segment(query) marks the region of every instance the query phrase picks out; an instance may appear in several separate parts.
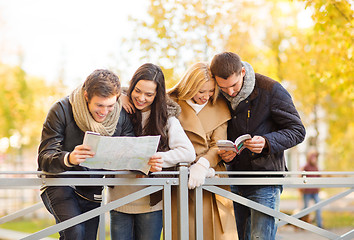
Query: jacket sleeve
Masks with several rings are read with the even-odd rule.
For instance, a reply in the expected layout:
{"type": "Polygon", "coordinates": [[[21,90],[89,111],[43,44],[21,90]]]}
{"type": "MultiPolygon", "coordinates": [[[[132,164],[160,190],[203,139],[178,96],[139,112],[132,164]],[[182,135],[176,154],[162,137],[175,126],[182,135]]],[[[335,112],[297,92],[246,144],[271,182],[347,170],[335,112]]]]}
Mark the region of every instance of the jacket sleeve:
{"type": "Polygon", "coordinates": [[[129,117],[128,113],[127,113],[123,107],[120,113],[120,117],[119,119],[117,128],[119,128],[119,132],[118,130],[120,136],[135,136],[133,128],[133,126],[129,117]]]}
{"type": "Polygon", "coordinates": [[[158,152],[164,161],[163,168],[172,167],[181,162],[193,162],[196,156],[194,148],[192,144],[183,129],[179,121],[176,117],[170,117],[167,122],[168,132],[168,138],[169,146],[170,150],[163,152],[158,152]]]}
{"type": "Polygon", "coordinates": [[[203,155],[200,157],[203,157],[207,159],[210,163],[210,167],[211,167],[215,168],[219,163],[222,160],[217,153],[219,149],[218,148],[216,144],[217,141],[219,140],[223,140],[227,139],[227,122],[224,123],[216,128],[212,133],[211,137],[210,138],[209,148],[207,152],[203,155]]]}
{"type": "Polygon", "coordinates": [[[289,93],[281,86],[282,85],[278,83],[273,86],[270,102],[270,108],[271,116],[277,127],[277,130],[264,135],[267,141],[269,149],[269,153],[274,153],[286,150],[302,142],[304,139],[306,133],[305,128],[295,107],[291,97],[289,93]]]}
{"type": "Polygon", "coordinates": [[[63,144],[65,133],[66,122],[65,117],[65,112],[62,105],[58,102],[53,105],[49,111],[43,126],[40,145],[38,151],[38,169],[46,172],[57,173],[67,171],[73,169],[64,165],[64,156],[69,152],[63,150],[63,144]]]}

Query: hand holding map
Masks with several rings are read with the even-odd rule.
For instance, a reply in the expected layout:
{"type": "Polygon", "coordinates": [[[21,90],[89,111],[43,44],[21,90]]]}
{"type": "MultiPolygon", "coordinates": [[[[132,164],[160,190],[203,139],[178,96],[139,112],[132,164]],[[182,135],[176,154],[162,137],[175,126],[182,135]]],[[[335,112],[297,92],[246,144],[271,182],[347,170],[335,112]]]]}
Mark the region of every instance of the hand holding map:
{"type": "Polygon", "coordinates": [[[83,143],[84,145],[88,145],[95,152],[95,156],[91,158],[87,158],[85,162],[84,162],[79,165],[91,168],[111,170],[137,170],[142,172],[148,174],[150,167],[148,164],[150,157],[156,153],[159,142],[160,136],[123,137],[119,136],[114,137],[106,136],[101,136],[97,133],[90,132],[86,132],[83,143]]]}

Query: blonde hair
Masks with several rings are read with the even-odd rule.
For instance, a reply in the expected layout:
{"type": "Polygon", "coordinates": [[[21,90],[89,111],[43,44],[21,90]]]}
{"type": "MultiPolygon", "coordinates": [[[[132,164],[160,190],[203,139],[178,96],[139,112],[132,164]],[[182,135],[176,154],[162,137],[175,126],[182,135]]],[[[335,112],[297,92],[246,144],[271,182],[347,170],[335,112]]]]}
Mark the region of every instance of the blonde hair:
{"type": "Polygon", "coordinates": [[[202,86],[204,84],[209,81],[214,81],[215,89],[214,95],[211,97],[213,105],[214,104],[218,95],[219,91],[217,84],[215,80],[212,76],[208,63],[203,62],[199,62],[192,65],[184,74],[180,80],[175,86],[168,90],[168,94],[173,95],[180,100],[188,100],[193,98],[198,92],[202,86]]]}

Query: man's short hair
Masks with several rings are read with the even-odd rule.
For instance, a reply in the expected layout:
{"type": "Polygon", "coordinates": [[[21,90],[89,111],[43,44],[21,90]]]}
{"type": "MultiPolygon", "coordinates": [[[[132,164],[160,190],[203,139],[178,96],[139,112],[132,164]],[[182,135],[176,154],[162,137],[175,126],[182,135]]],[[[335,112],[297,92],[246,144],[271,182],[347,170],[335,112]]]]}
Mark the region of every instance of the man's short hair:
{"type": "Polygon", "coordinates": [[[242,69],[243,66],[240,58],[237,54],[230,52],[224,52],[222,53],[216,54],[213,58],[211,62],[210,67],[213,77],[217,76],[221,78],[226,79],[232,75],[232,74],[236,73],[237,75],[241,73],[242,69]]]}
{"type": "Polygon", "coordinates": [[[83,88],[87,93],[88,100],[90,101],[93,96],[108,97],[115,96],[113,95],[117,95],[120,93],[121,87],[120,81],[118,76],[111,71],[102,69],[98,69],[94,71],[86,78],[86,79],[84,83],[83,88]]]}

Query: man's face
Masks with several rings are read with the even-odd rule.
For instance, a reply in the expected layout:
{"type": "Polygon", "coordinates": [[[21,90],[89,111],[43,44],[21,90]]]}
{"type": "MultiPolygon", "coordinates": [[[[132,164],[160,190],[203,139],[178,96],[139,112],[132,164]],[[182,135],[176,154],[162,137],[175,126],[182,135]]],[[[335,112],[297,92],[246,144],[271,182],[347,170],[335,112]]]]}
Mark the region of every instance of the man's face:
{"type": "Polygon", "coordinates": [[[113,111],[114,110],[114,106],[116,102],[119,97],[119,95],[114,95],[110,97],[103,97],[94,95],[89,102],[86,92],[85,97],[88,104],[88,107],[89,111],[96,122],[101,123],[105,120],[109,113],[113,111]]]}
{"type": "Polygon", "coordinates": [[[243,66],[240,74],[237,74],[235,73],[231,75],[226,79],[216,76],[215,77],[216,80],[219,87],[221,91],[225,92],[227,94],[232,97],[235,97],[241,89],[241,88],[243,84],[243,78],[245,75],[245,70],[243,66]]]}

